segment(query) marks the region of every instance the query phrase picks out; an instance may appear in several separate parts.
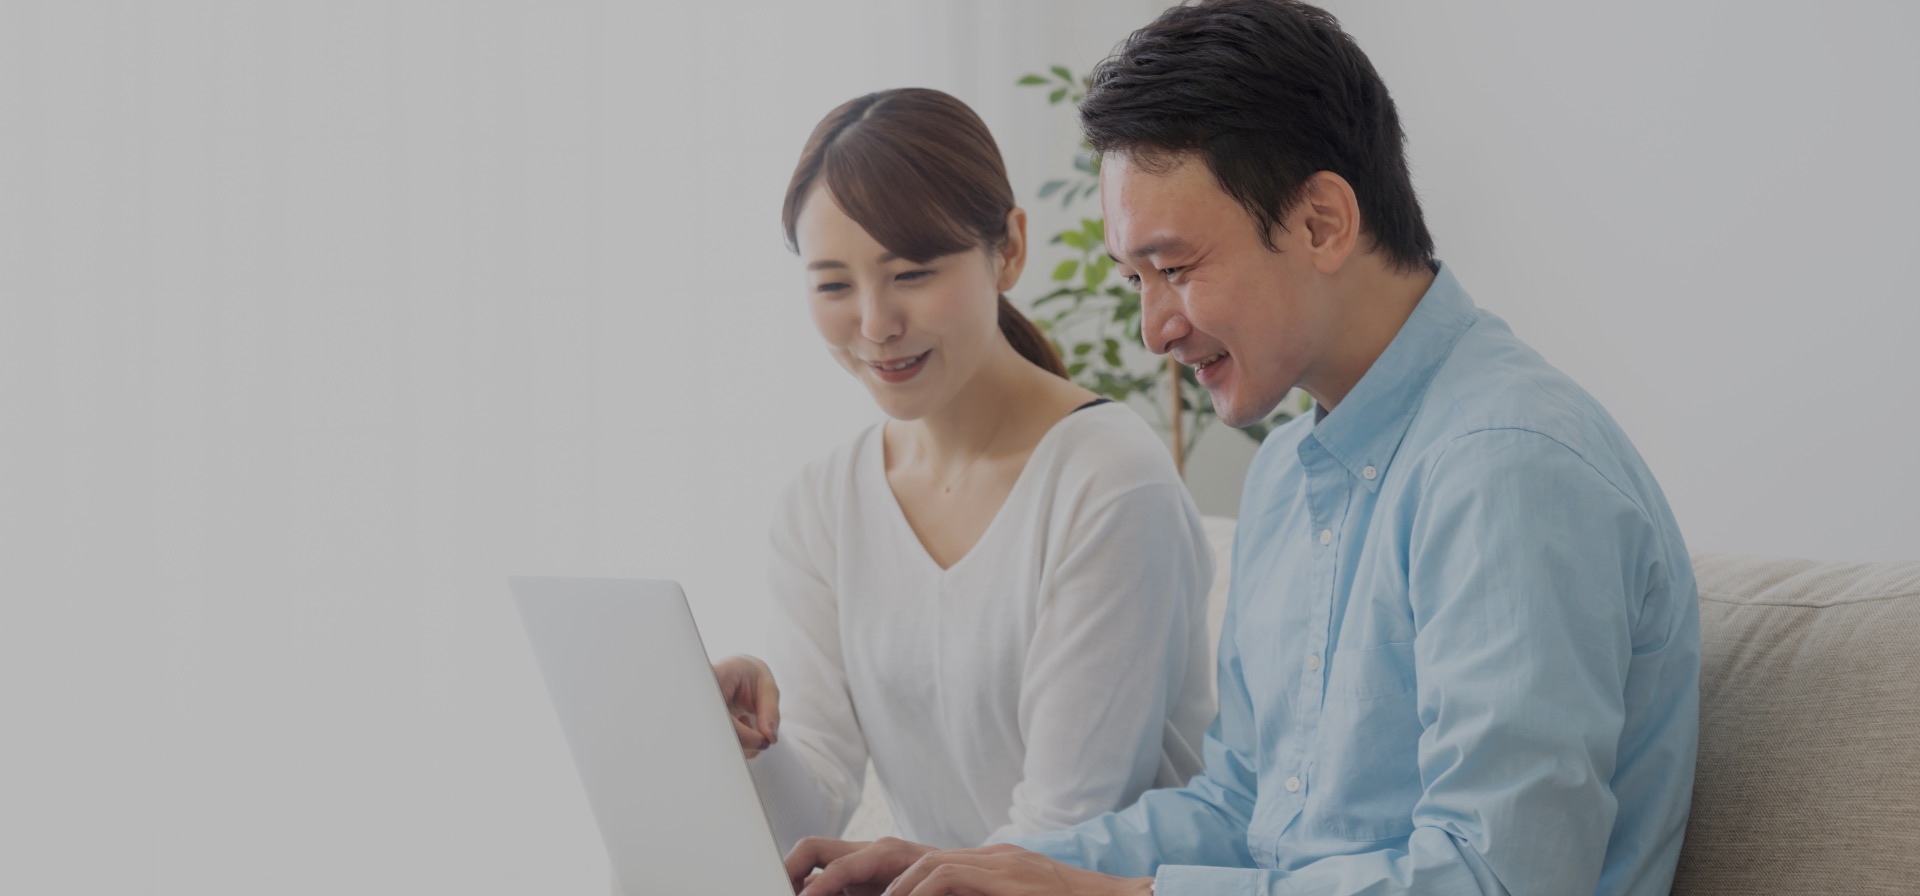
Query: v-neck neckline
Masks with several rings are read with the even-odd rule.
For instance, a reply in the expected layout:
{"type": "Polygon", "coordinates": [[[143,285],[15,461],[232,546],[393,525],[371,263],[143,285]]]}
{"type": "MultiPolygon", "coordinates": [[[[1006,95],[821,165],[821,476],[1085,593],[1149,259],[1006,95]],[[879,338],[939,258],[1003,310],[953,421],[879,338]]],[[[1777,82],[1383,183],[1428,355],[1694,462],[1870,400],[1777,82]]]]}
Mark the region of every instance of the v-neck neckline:
{"type": "Polygon", "coordinates": [[[1023,489],[1034,468],[1036,459],[1068,421],[1081,415],[1081,411],[1093,408],[1083,407],[1070,412],[1050,426],[1030,451],[1012,485],[986,526],[963,554],[950,565],[943,566],[934,558],[921,537],[911,524],[886,474],[886,446],[884,434],[885,422],[874,427],[870,436],[874,444],[867,466],[875,485],[884,491],[894,524],[914,544],[918,558],[943,577],[965,566],[1002,524],[1002,519],[1023,489]]]}

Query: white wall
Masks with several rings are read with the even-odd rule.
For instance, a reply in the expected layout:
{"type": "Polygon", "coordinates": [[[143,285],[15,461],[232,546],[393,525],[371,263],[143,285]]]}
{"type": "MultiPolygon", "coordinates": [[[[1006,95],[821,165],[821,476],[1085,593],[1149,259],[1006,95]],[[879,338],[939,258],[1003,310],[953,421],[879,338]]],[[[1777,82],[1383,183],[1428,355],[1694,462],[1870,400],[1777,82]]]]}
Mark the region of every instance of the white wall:
{"type": "Polygon", "coordinates": [[[1842,559],[1920,559],[1920,424],[1913,411],[1920,370],[1913,345],[1920,326],[1913,262],[1920,233],[1920,58],[1910,40],[1920,29],[1920,5],[1893,2],[1791,3],[1422,3],[1330,2],[1371,57],[1399,103],[1419,188],[1440,252],[1475,298],[1598,396],[1633,437],[1660,479],[1693,549],[1842,559]]]}
{"type": "Polygon", "coordinates": [[[686,583],[716,653],[760,647],[765,524],[777,490],[798,467],[876,417],[869,400],[828,362],[805,314],[798,272],[777,231],[780,196],[807,131],[833,105],[867,90],[913,83],[946,88],[975,103],[1009,145],[1019,191],[1029,195],[1072,142],[1072,122],[1013,79],[1056,60],[1084,67],[1151,7],[1086,0],[1027,14],[1019,2],[904,4],[874,0],[781,4],[478,2],[73,3],[0,1],[0,718],[0,891],[77,893],[605,892],[605,860],[501,580],[510,571],[671,576],[686,583]]]}

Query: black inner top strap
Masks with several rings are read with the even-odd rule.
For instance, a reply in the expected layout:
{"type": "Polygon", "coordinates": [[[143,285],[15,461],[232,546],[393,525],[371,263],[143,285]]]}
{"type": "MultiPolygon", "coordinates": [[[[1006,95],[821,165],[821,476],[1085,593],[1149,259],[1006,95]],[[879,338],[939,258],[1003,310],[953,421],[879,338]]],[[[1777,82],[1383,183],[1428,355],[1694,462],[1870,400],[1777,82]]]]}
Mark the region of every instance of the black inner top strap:
{"type": "Polygon", "coordinates": [[[1070,414],[1096,406],[1107,403],[1111,403],[1111,400],[1106,398],[1097,398],[1077,407],[1070,412],[1070,414]]]}

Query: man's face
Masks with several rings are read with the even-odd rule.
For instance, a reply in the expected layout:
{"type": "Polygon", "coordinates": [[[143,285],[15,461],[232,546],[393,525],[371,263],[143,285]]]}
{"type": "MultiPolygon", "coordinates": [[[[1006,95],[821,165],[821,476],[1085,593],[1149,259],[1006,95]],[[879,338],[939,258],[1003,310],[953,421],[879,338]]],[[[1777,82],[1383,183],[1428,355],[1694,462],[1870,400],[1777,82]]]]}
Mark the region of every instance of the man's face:
{"type": "Polygon", "coordinates": [[[1179,362],[1195,368],[1198,381],[1208,390],[1219,419],[1238,428],[1264,419],[1315,367],[1314,349],[1327,344],[1331,319],[1327,297],[1311,265],[1298,225],[1274,234],[1278,252],[1266,248],[1248,211],[1221,189],[1202,158],[1186,153],[1145,169],[1119,152],[1103,157],[1100,180],[1107,247],[1122,273],[1142,291],[1142,334],[1146,347],[1158,354],[1172,353],[1179,362]]]}

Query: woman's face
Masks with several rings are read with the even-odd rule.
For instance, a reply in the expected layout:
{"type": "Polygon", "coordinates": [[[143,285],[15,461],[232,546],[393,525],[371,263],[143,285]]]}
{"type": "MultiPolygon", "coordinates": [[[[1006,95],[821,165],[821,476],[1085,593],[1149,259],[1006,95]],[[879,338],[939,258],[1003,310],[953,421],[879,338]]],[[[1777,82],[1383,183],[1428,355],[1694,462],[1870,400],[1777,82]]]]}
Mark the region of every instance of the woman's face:
{"type": "Polygon", "coordinates": [[[919,263],[894,256],[839,207],[823,184],[814,186],[801,208],[795,229],[814,321],[835,359],[865,386],[890,417],[906,420],[921,418],[949,402],[1005,342],[998,326],[997,296],[1017,280],[1019,264],[1004,251],[968,250],[919,263]]]}

